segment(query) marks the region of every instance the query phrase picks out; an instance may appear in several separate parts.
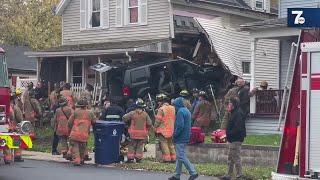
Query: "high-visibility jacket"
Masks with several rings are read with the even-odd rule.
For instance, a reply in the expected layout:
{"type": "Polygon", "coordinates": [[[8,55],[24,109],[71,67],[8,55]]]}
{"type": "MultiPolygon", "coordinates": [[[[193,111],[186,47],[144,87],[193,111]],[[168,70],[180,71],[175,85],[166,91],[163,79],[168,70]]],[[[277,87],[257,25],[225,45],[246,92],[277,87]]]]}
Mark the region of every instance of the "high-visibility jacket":
{"type": "Polygon", "coordinates": [[[175,108],[167,103],[164,104],[164,105],[160,107],[157,113],[156,118],[155,127],[156,133],[161,134],[166,138],[168,138],[172,137],[174,131],[175,115],[175,108]]]}
{"type": "Polygon", "coordinates": [[[144,111],[140,109],[138,109],[133,111],[132,111],[127,114],[123,116],[124,121],[128,124],[130,124],[128,131],[130,135],[131,139],[141,139],[141,140],[146,138],[148,134],[149,129],[151,128],[152,124],[151,120],[148,114],[144,111]]]}
{"type": "Polygon", "coordinates": [[[69,124],[72,128],[71,127],[70,139],[75,141],[82,142],[87,142],[88,138],[89,138],[89,134],[91,126],[91,125],[95,123],[95,118],[94,113],[86,109],[76,109],[69,119],[69,124]]]}
{"type": "Polygon", "coordinates": [[[75,103],[72,91],[68,90],[64,90],[59,93],[64,96],[67,100],[68,102],[68,106],[74,109],[75,105],[75,103]]]}
{"type": "Polygon", "coordinates": [[[69,126],[68,125],[68,121],[70,117],[73,112],[72,108],[71,108],[67,106],[63,106],[65,107],[58,108],[55,113],[54,120],[55,126],[55,131],[58,136],[69,136],[70,132],[69,126]]]}

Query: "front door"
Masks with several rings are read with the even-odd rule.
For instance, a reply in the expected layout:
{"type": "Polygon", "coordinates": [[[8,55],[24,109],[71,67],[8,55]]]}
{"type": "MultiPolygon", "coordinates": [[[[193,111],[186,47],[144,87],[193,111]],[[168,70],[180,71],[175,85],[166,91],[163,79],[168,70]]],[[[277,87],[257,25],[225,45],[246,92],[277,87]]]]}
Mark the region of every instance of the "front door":
{"type": "Polygon", "coordinates": [[[84,82],[84,60],[82,59],[78,59],[80,60],[76,60],[72,61],[72,73],[71,82],[75,84],[83,84],[84,82]]]}

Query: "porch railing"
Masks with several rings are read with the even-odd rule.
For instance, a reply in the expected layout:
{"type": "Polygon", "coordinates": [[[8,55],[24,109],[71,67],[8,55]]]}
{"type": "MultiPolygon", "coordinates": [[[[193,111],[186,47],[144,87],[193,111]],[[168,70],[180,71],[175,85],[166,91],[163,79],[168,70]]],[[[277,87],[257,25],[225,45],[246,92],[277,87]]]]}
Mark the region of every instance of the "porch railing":
{"type": "MultiPolygon", "coordinates": [[[[93,84],[93,91],[91,93],[92,97],[92,101],[93,105],[96,103],[101,101],[103,93],[103,91],[100,85],[99,84],[95,84],[94,86],[93,84]]],[[[75,84],[71,84],[71,90],[73,91],[74,95],[77,99],[79,99],[83,91],[84,93],[86,85],[87,84],[79,84],[73,83],[75,84]]]]}
{"type": "Polygon", "coordinates": [[[284,90],[261,90],[256,92],[256,115],[279,115],[283,96],[284,90]]]}

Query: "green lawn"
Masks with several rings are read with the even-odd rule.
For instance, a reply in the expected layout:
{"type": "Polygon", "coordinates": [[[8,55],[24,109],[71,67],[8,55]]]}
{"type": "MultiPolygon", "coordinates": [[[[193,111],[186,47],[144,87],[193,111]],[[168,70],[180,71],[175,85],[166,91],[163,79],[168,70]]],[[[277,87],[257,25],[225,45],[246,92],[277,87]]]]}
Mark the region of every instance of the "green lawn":
{"type": "MultiPolygon", "coordinates": [[[[248,135],[245,139],[244,144],[251,145],[255,145],[272,146],[279,146],[280,144],[281,139],[281,135],[248,135]]],[[[211,138],[211,136],[206,136],[205,142],[206,144],[210,144],[212,143],[211,138]]]]}
{"type": "MultiPolygon", "coordinates": [[[[147,159],[142,161],[142,163],[138,164],[118,164],[117,166],[122,168],[129,169],[142,169],[152,171],[166,172],[173,173],[175,169],[175,165],[173,164],[168,164],[157,162],[152,159],[147,159]]],[[[213,176],[217,177],[222,176],[227,172],[227,165],[214,164],[210,163],[203,163],[199,164],[195,164],[195,166],[198,172],[202,175],[213,176]]],[[[271,167],[244,167],[244,173],[246,177],[246,179],[259,180],[266,180],[271,178],[271,173],[275,169],[271,167]]],[[[186,172],[185,169],[184,172],[186,172]]]]}

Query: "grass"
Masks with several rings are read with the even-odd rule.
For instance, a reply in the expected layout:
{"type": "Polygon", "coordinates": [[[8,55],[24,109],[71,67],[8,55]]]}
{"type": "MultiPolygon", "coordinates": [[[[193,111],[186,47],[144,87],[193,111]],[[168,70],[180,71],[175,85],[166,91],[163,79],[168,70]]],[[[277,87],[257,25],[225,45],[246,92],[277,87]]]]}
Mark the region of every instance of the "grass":
{"type": "MultiPolygon", "coordinates": [[[[154,161],[156,160],[150,159],[146,159],[141,162],[143,163],[135,164],[118,164],[117,166],[121,168],[130,169],[141,169],[150,171],[163,172],[173,173],[175,169],[175,165],[173,164],[167,164],[154,161]]],[[[214,164],[210,163],[202,163],[200,164],[194,164],[198,172],[202,175],[220,177],[218,176],[223,176],[227,171],[227,165],[214,164]]],[[[271,172],[275,169],[271,167],[244,167],[243,171],[246,177],[246,179],[259,180],[266,180],[271,178],[271,172]]],[[[183,171],[186,173],[186,170],[183,171]]]]}
{"type": "MultiPolygon", "coordinates": [[[[281,136],[282,135],[247,135],[247,137],[245,139],[244,144],[249,145],[253,145],[270,146],[280,146],[281,136]]],[[[210,144],[212,143],[211,138],[211,136],[206,136],[205,140],[205,144],[210,144]]]]}

